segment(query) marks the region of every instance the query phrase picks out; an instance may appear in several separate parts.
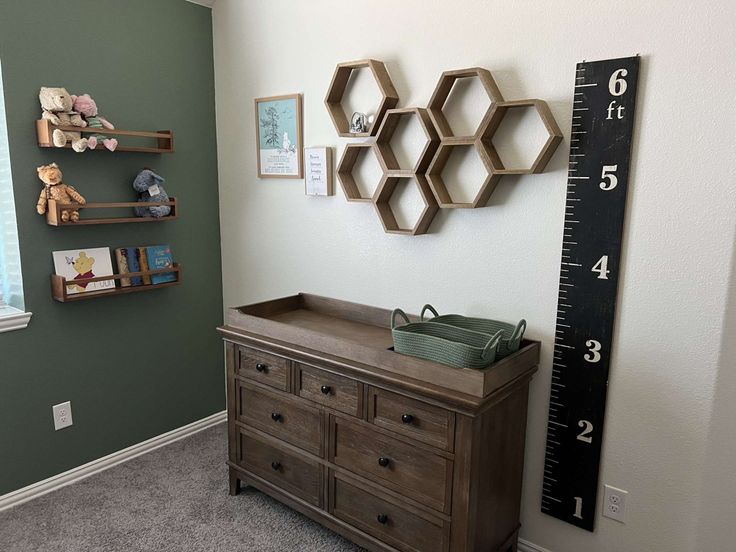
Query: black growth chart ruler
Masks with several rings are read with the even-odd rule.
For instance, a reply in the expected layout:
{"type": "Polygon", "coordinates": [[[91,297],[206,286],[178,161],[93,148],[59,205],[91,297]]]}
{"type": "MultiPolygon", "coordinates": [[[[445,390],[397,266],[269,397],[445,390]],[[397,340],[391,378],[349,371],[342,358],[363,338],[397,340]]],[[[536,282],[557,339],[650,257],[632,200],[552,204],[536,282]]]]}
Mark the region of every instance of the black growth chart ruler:
{"type": "Polygon", "coordinates": [[[568,179],[560,278],[541,508],[543,512],[593,532],[596,508],[600,457],[619,271],[639,64],[638,57],[579,63],[576,69],[568,179]]]}

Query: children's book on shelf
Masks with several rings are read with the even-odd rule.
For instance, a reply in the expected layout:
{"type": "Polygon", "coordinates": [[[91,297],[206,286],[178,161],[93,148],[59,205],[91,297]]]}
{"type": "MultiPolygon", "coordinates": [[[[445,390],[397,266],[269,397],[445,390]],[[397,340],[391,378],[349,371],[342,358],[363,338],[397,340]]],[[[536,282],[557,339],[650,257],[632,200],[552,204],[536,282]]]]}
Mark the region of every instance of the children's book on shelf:
{"type": "MultiPolygon", "coordinates": [[[[137,248],[133,247],[124,248],[126,260],[127,258],[128,269],[130,273],[140,272],[141,268],[138,259],[138,255],[137,248]]],[[[130,278],[132,286],[138,286],[143,285],[143,280],[141,276],[135,276],[130,278]]]]}
{"type": "MultiPolygon", "coordinates": [[[[117,264],[118,270],[118,274],[126,274],[131,272],[128,264],[127,257],[127,253],[125,248],[116,248],[115,251],[115,256],[117,264]]],[[[120,283],[121,287],[129,287],[132,285],[131,278],[120,278],[120,283]]]]}
{"type": "Polygon", "coordinates": [[[56,251],[52,253],[56,274],[65,277],[67,284],[67,294],[73,294],[106,291],[113,291],[116,286],[114,279],[92,282],[84,281],[97,277],[114,275],[109,248],[88,248],[60,251],[56,251]]]}
{"type": "MultiPolygon", "coordinates": [[[[145,248],[148,265],[150,270],[158,270],[173,267],[173,257],[169,245],[156,245],[145,248]]],[[[166,273],[152,274],[151,279],[153,284],[158,284],[176,281],[177,277],[175,273],[166,273]]]]}
{"type": "MultiPolygon", "coordinates": [[[[115,252],[119,274],[125,274],[157,270],[173,267],[173,259],[170,247],[166,245],[153,245],[155,246],[118,248],[115,252]]],[[[177,281],[176,273],[171,272],[125,278],[121,278],[121,287],[167,283],[177,281]]]]}
{"type": "MultiPolygon", "coordinates": [[[[136,251],[140,268],[141,271],[146,272],[150,270],[148,261],[146,253],[146,247],[137,247],[136,251]]],[[[152,280],[150,275],[143,275],[142,277],[144,285],[152,285],[152,280]]]]}

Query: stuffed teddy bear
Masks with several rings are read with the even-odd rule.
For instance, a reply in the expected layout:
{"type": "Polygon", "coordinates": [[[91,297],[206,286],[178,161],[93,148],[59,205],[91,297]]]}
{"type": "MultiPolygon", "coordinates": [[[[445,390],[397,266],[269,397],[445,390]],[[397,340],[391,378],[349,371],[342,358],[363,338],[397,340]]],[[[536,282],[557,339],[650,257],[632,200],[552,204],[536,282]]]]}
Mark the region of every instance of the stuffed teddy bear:
{"type": "MultiPolygon", "coordinates": [[[[133,183],[133,187],[139,194],[138,202],[166,202],[170,199],[162,185],[166,180],[149,169],[143,169],[136,177],[133,183]]],[[[171,211],[171,206],[163,206],[134,207],[135,213],[138,217],[164,217],[169,215],[171,211]]]]}
{"type": "MultiPolygon", "coordinates": [[[[89,94],[83,94],[78,96],[72,95],[74,111],[80,113],[84,118],[89,128],[113,130],[115,127],[106,119],[98,114],[98,109],[95,101],[91,98],[89,94]]],[[[118,144],[117,140],[113,138],[109,138],[103,135],[93,135],[88,138],[88,147],[94,151],[99,141],[110,151],[115,151],[118,144]]]]}
{"type": "MultiPolygon", "coordinates": [[[[55,126],[64,126],[87,127],[86,123],[79,114],[73,111],[73,99],[65,88],[41,87],[39,94],[39,98],[42,109],[42,119],[47,119],[55,126]]],[[[81,133],[77,132],[63,131],[59,129],[55,129],[51,138],[56,147],[64,147],[70,140],[73,151],[82,152],[87,148],[87,139],[82,137],[81,133]]]]}
{"type": "MultiPolygon", "coordinates": [[[[75,190],[72,186],[62,183],[62,173],[55,162],[51,164],[37,167],[38,176],[44,184],[44,189],[41,191],[37,205],[37,212],[42,215],[46,213],[48,200],[52,199],[60,203],[78,203],[82,205],[86,204],[85,198],[75,190]]],[[[76,222],[80,220],[79,210],[65,209],[61,211],[61,218],[62,222],[76,222]]]]}

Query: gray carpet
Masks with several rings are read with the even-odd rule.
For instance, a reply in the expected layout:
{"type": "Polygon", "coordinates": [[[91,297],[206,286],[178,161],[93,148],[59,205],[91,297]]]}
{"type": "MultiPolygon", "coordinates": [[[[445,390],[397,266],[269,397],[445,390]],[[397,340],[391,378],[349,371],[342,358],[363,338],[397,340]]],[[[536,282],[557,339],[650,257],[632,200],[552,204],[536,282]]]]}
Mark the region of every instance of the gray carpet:
{"type": "Polygon", "coordinates": [[[358,552],[363,550],[298,513],[252,489],[243,490],[237,497],[229,497],[226,465],[226,424],[219,425],[59,490],[0,513],[0,551],[5,552],[148,552],[168,551],[185,552],[204,551],[251,552],[358,552]]]}

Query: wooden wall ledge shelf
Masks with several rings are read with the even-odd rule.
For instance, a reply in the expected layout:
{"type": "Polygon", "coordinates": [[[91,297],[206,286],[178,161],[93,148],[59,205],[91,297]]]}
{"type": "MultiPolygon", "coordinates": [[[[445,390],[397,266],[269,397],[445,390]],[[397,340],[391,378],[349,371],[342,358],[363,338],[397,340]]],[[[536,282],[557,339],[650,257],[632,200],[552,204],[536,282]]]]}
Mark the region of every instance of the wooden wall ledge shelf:
{"type": "Polygon", "coordinates": [[[88,203],[84,205],[76,203],[59,203],[52,199],[48,199],[47,224],[53,226],[77,226],[107,224],[151,222],[161,222],[178,219],[177,201],[173,196],[170,201],[162,202],[123,202],[101,203],[88,203]],[[76,222],[62,221],[61,211],[66,210],[107,209],[142,207],[151,207],[154,206],[171,206],[170,214],[164,217],[139,217],[135,216],[127,217],[92,218],[87,219],[83,218],[76,222]]]}
{"type": "MultiPolygon", "coordinates": [[[[56,126],[46,119],[36,120],[36,127],[39,147],[50,148],[56,147],[53,143],[52,137],[54,130],[58,129],[67,132],[78,132],[84,134],[95,134],[109,136],[124,136],[157,139],[157,147],[147,147],[119,145],[114,152],[164,153],[174,153],[173,131],[169,130],[151,131],[134,131],[113,129],[112,130],[86,127],[64,126],[56,126]]],[[[110,152],[100,143],[94,151],[103,151],[110,152]]],[[[67,143],[65,148],[71,148],[71,144],[67,143]]]]}
{"type": "Polygon", "coordinates": [[[113,280],[117,281],[126,278],[145,276],[168,273],[175,273],[176,277],[175,281],[157,284],[123,287],[116,287],[110,290],[105,290],[93,291],[71,294],[67,293],[67,285],[74,282],[69,282],[62,276],[54,274],[51,275],[51,285],[52,295],[55,300],[59,302],[71,302],[97,298],[153,290],[181,284],[181,266],[176,262],[172,267],[168,268],[107,276],[96,277],[82,280],[87,283],[113,280]]]}

